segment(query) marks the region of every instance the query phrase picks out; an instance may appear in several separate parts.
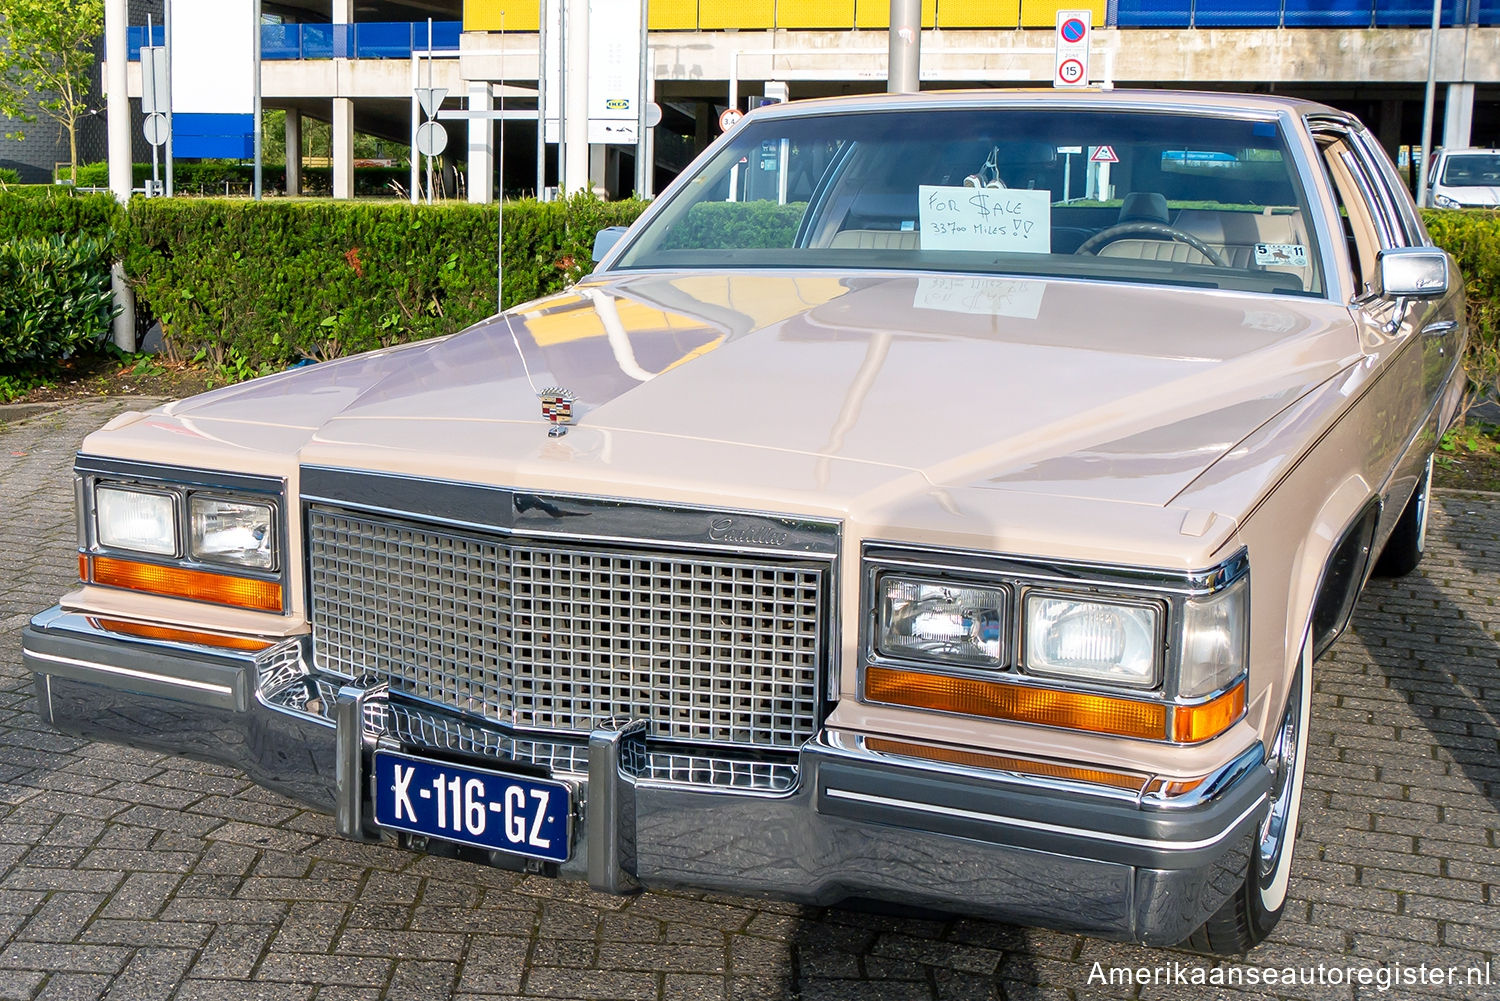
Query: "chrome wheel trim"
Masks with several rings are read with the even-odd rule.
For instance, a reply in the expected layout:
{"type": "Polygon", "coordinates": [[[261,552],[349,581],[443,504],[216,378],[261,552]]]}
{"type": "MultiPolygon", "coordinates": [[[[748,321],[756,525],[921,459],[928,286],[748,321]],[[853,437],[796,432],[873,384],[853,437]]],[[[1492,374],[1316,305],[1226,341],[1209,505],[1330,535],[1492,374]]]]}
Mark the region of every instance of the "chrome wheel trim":
{"type": "Polygon", "coordinates": [[[1284,903],[1289,882],[1291,859],[1299,816],[1311,697],[1312,647],[1310,634],[1305,641],[1294,691],[1290,693],[1287,709],[1269,748],[1268,761],[1274,770],[1267,816],[1259,828],[1256,858],[1261,907],[1268,912],[1278,911],[1284,903]]]}
{"type": "Polygon", "coordinates": [[[1423,479],[1419,488],[1420,492],[1417,498],[1417,507],[1416,514],[1418,525],[1416,548],[1418,554],[1425,552],[1425,541],[1428,523],[1428,506],[1433,468],[1434,457],[1429,454],[1423,479]]]}
{"type": "Polygon", "coordinates": [[[1285,834],[1291,797],[1287,795],[1293,768],[1297,765],[1297,723],[1300,695],[1300,690],[1295,696],[1278,728],[1269,755],[1268,763],[1273,769],[1272,787],[1268,794],[1269,808],[1266,817],[1261,824],[1258,844],[1261,872],[1263,879],[1272,874],[1285,834]]]}

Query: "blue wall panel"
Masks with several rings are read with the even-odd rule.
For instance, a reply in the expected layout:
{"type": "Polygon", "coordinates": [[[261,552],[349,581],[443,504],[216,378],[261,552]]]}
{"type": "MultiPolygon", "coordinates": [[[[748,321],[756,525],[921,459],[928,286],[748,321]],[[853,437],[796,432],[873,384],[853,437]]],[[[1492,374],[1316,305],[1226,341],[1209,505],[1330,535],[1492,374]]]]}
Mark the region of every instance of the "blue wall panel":
{"type": "Polygon", "coordinates": [[[1280,22],[1282,0],[1196,0],[1193,16],[1194,24],[1199,27],[1276,27],[1280,22]]]}
{"type": "Polygon", "coordinates": [[[1189,24],[1191,15],[1191,0],[1118,0],[1116,24],[1122,27],[1184,27],[1189,24]]]}
{"type": "Polygon", "coordinates": [[[177,113],[172,118],[173,156],[188,158],[248,159],[254,156],[254,114],[198,114],[177,113]]]}

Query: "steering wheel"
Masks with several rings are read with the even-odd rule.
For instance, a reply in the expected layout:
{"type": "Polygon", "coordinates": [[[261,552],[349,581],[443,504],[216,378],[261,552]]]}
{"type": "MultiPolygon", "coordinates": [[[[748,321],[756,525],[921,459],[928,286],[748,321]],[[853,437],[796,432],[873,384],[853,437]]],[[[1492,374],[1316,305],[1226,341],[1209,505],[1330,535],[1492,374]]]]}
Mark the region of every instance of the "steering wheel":
{"type": "Polygon", "coordinates": [[[1076,250],[1075,254],[1097,254],[1098,249],[1129,234],[1139,234],[1162,237],[1187,245],[1200,253],[1215,266],[1229,268],[1229,264],[1218,252],[1197,237],[1167,224],[1143,220],[1122,222],[1104,229],[1085,240],[1076,250]]]}

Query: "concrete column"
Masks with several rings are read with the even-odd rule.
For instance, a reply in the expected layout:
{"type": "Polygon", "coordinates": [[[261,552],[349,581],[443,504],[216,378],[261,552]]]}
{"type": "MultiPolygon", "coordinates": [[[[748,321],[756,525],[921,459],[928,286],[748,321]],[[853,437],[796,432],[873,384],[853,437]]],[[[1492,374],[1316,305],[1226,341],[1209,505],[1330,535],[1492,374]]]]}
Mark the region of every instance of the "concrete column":
{"type": "MultiPolygon", "coordinates": [[[[131,197],[133,152],[130,132],[131,118],[127,84],[128,52],[128,0],[108,0],[105,8],[106,22],[106,79],[109,182],[113,193],[121,203],[128,202],[131,197]]],[[[112,266],[111,277],[115,305],[121,310],[112,323],[113,342],[125,352],[136,349],[134,298],[125,276],[123,264],[117,262],[112,266]]]]}
{"type": "Polygon", "coordinates": [[[566,22],[566,54],[565,71],[567,75],[565,117],[566,151],[561,190],[568,195],[590,189],[590,159],[588,137],[589,19],[589,0],[567,0],[565,12],[566,22]]]}
{"type": "MultiPolygon", "coordinates": [[[[332,101],[332,192],[335,199],[351,199],[354,194],[353,151],[353,99],[336,97],[332,101]]],[[[348,25],[354,22],[354,0],[333,0],[331,7],[333,25],[348,25]]],[[[335,59],[335,81],[348,79],[348,62],[343,59],[335,59]]],[[[341,41],[340,32],[335,28],[335,45],[341,41]]]]}
{"type": "MultiPolygon", "coordinates": [[[[490,204],[495,197],[494,174],[495,168],[494,143],[495,119],[471,118],[468,123],[468,199],[471,203],[490,204]]],[[[489,112],[492,107],[492,89],[490,83],[470,81],[468,93],[468,109],[475,112],[482,111],[489,112]]]]}
{"type": "Polygon", "coordinates": [[[716,127],[714,115],[714,106],[707,102],[698,102],[695,107],[695,128],[694,132],[695,154],[703,151],[713,140],[716,127]]]}
{"type": "Polygon", "coordinates": [[[1382,100],[1379,105],[1376,133],[1379,143],[1393,161],[1397,159],[1401,138],[1401,128],[1403,117],[1403,102],[1398,99],[1393,100],[1382,100]]]}
{"type": "Polygon", "coordinates": [[[286,175],[286,193],[290,196],[301,195],[302,143],[302,121],[300,111],[296,109],[288,109],[285,119],[286,175]]]}
{"type": "Polygon", "coordinates": [[[127,38],[128,0],[109,0],[106,6],[106,80],[108,155],[108,175],[110,188],[120,202],[127,202],[131,196],[133,151],[131,137],[131,112],[128,94],[128,43],[127,38]]]}
{"type": "Polygon", "coordinates": [[[589,147],[588,173],[589,188],[604,197],[608,197],[609,184],[608,171],[608,159],[609,146],[602,144],[597,144],[589,147]]]}
{"type": "Polygon", "coordinates": [[[1456,83],[1447,85],[1446,94],[1442,145],[1446,148],[1459,148],[1471,145],[1472,139],[1472,127],[1476,85],[1472,83],[1456,83]]]}
{"type": "Polygon", "coordinates": [[[352,198],[354,193],[353,143],[353,99],[335,97],[332,102],[332,192],[335,199],[352,198]]]}

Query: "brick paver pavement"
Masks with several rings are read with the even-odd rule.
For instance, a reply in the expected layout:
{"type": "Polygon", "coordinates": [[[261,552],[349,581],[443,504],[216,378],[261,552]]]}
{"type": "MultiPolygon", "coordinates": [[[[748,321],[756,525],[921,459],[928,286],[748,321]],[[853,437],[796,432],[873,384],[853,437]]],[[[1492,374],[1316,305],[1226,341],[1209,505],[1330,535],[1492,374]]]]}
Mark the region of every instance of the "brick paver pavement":
{"type": "Polygon", "coordinates": [[[44,728],[35,718],[30,679],[21,672],[16,629],[68,587],[74,575],[70,460],[82,435],[131,403],[101,399],[0,426],[0,916],[0,999],[163,1001],[357,1001],[381,998],[861,999],[1294,997],[1299,998],[1500,998],[1500,495],[1439,494],[1423,571],[1396,583],[1376,581],[1362,600],[1355,627],[1318,666],[1303,825],[1288,912],[1269,943],[1241,965],[972,920],[933,921],[681,892],[612,899],[582,887],[338,840],[329,819],[257,788],[234,770],[67,737],[44,728]],[[1133,987],[1099,982],[1112,969],[1154,967],[1156,977],[1264,974],[1268,970],[1354,967],[1384,976],[1393,964],[1458,967],[1458,985],[1332,985],[1197,987],[1165,982],[1133,987]],[[1491,986],[1465,984],[1468,966],[1491,968],[1491,986]]]}

